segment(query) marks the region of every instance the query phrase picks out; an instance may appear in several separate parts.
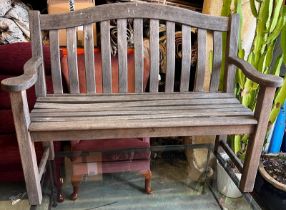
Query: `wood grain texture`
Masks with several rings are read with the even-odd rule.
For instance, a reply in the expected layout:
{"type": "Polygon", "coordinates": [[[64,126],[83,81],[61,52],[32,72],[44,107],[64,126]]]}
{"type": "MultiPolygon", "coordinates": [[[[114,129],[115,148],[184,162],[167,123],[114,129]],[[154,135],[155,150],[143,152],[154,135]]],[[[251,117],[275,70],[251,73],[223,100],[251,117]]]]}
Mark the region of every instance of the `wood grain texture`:
{"type": "Polygon", "coordinates": [[[111,62],[111,58],[110,39],[110,21],[102,21],[101,23],[100,21],[101,39],[101,50],[102,62],[102,66],[103,86],[103,92],[106,93],[111,93],[112,91],[112,80],[111,67],[112,69],[111,62]]]}
{"type": "MultiPolygon", "coordinates": [[[[227,35],[226,52],[225,56],[228,57],[236,56],[237,55],[238,47],[239,29],[240,25],[240,19],[238,14],[233,14],[230,19],[230,29],[227,35]]],[[[225,63],[224,82],[224,91],[227,92],[233,92],[234,90],[234,81],[236,72],[236,68],[235,66],[228,63],[228,59],[226,59],[225,63]]]]}
{"type": "Polygon", "coordinates": [[[42,156],[38,169],[39,173],[40,180],[45,170],[46,164],[49,157],[49,148],[45,148],[45,149],[42,156]]]}
{"type": "Polygon", "coordinates": [[[184,25],[182,25],[182,64],[181,71],[180,90],[182,92],[188,92],[189,90],[190,73],[191,67],[191,27],[184,25]]]}
{"type": "Polygon", "coordinates": [[[84,25],[84,42],[85,62],[85,69],[86,81],[87,93],[95,93],[96,91],[95,74],[94,55],[94,45],[93,28],[93,24],[88,24],[90,25],[84,25]]]}
{"type": "Polygon", "coordinates": [[[28,129],[30,122],[29,110],[26,95],[26,91],[22,91],[20,92],[14,92],[10,93],[11,104],[16,132],[17,139],[20,153],[22,166],[24,174],[29,201],[30,205],[37,205],[41,204],[42,200],[42,192],[40,183],[40,179],[38,171],[36,154],[34,144],[31,139],[30,133],[28,129]]]}
{"type": "Polygon", "coordinates": [[[181,8],[170,6],[165,5],[133,2],[130,3],[124,3],[126,4],[117,3],[110,5],[103,5],[97,6],[93,8],[89,8],[84,10],[80,10],[70,13],[65,14],[47,15],[41,15],[41,26],[44,30],[64,28],[67,27],[73,27],[94,22],[106,21],[111,19],[130,18],[162,19],[167,21],[176,22],[187,25],[191,25],[195,27],[199,27],[212,30],[223,31],[228,31],[228,17],[219,17],[211,16],[204,14],[181,8]]]}
{"type": "Polygon", "coordinates": [[[67,31],[67,41],[68,59],[67,57],[68,62],[69,74],[69,78],[70,92],[73,93],[79,93],[79,81],[78,72],[77,53],[77,45],[76,28],[68,28],[67,31]]]}
{"type": "MultiPolygon", "coordinates": [[[[33,39],[32,46],[32,55],[33,59],[38,57],[43,58],[42,38],[41,32],[40,19],[40,15],[39,11],[29,11],[29,18],[30,22],[29,25],[31,37],[32,41],[33,39]]],[[[45,96],[47,91],[46,92],[45,72],[43,62],[38,68],[38,79],[35,85],[36,96],[45,96]]]]}
{"type": "Polygon", "coordinates": [[[151,19],[150,22],[150,92],[158,92],[159,80],[159,68],[160,64],[159,59],[160,59],[159,50],[159,20],[155,20],[151,19]]]}
{"type": "Polygon", "coordinates": [[[144,66],[144,55],[143,36],[143,19],[134,19],[134,40],[135,60],[135,92],[138,93],[142,92],[144,91],[143,82],[144,70],[143,72],[144,66]]]}
{"type": "Polygon", "coordinates": [[[63,92],[62,80],[61,67],[60,58],[59,39],[59,34],[58,30],[51,30],[49,31],[50,47],[51,65],[52,76],[53,88],[54,93],[58,94],[62,94],[63,92]]]}
{"type": "Polygon", "coordinates": [[[235,65],[237,67],[250,79],[255,82],[263,86],[272,87],[279,87],[283,84],[283,80],[281,77],[273,75],[268,74],[264,74],[255,69],[251,64],[237,57],[228,57],[227,59],[229,64],[235,65]]]}
{"type": "Polygon", "coordinates": [[[231,125],[217,126],[213,126],[201,127],[185,127],[187,126],[179,127],[173,127],[149,128],[138,128],[118,129],[96,130],[90,129],[86,130],[54,131],[32,131],[31,134],[33,141],[45,141],[49,140],[54,141],[59,140],[63,141],[80,139],[82,140],[101,139],[105,139],[118,138],[119,135],[122,138],[142,138],[142,136],[157,137],[183,136],[208,135],[213,135],[220,134],[218,135],[235,134],[248,134],[253,132],[255,128],[255,125],[231,125]]]}
{"type": "Polygon", "coordinates": [[[167,22],[166,24],[167,32],[166,30],[167,40],[167,68],[166,77],[165,92],[173,92],[174,90],[175,71],[175,23],[173,22],[167,22]]]}
{"type": "Polygon", "coordinates": [[[213,47],[214,45],[213,54],[213,67],[211,75],[210,90],[211,92],[215,92],[218,91],[220,79],[220,75],[222,56],[222,33],[220,32],[214,31],[213,34],[213,47]]]}
{"type": "Polygon", "coordinates": [[[206,56],[206,39],[207,31],[203,29],[198,29],[198,56],[196,72],[194,90],[196,91],[200,91],[200,92],[204,91],[204,82],[205,74],[206,56]]]}
{"type": "Polygon", "coordinates": [[[118,66],[119,82],[118,80],[119,88],[119,92],[122,93],[126,93],[128,90],[128,82],[127,73],[128,72],[127,65],[127,20],[125,19],[121,19],[117,20],[117,34],[118,54],[118,66]]]}
{"type": "Polygon", "coordinates": [[[262,86],[259,91],[257,101],[257,103],[254,115],[258,122],[255,132],[250,135],[247,148],[245,159],[243,167],[243,171],[240,183],[240,189],[244,192],[252,192],[253,190],[256,176],[261,154],[264,141],[266,134],[268,123],[269,116],[272,108],[272,103],[274,98],[276,87],[266,87],[262,86]]]}

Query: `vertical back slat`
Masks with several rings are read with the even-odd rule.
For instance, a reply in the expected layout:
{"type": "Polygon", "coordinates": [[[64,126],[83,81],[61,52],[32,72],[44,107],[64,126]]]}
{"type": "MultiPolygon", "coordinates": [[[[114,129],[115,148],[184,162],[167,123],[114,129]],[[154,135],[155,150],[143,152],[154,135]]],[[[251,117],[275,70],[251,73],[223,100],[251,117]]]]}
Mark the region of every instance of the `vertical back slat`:
{"type": "Polygon", "coordinates": [[[195,79],[195,83],[194,90],[197,91],[203,91],[204,85],[205,70],[206,60],[206,37],[207,31],[204,29],[198,29],[198,57],[196,73],[195,79]]]}
{"type": "Polygon", "coordinates": [[[210,92],[218,91],[220,78],[220,74],[222,55],[222,33],[217,31],[214,31],[213,34],[213,44],[214,48],[213,53],[213,67],[211,77],[210,88],[210,92]]]}
{"type": "Polygon", "coordinates": [[[117,22],[117,34],[118,54],[118,60],[119,80],[118,85],[119,83],[119,92],[124,93],[125,93],[128,91],[127,72],[128,72],[127,67],[127,32],[126,19],[118,19],[117,22]]]}
{"type": "Polygon", "coordinates": [[[180,92],[185,92],[189,91],[189,82],[190,78],[191,60],[191,27],[184,25],[182,25],[182,58],[181,77],[180,88],[180,92]]]}
{"type": "Polygon", "coordinates": [[[78,73],[77,54],[77,45],[76,28],[68,28],[67,31],[67,41],[68,59],[69,74],[70,92],[73,93],[79,93],[79,82],[78,73]]]}
{"type": "Polygon", "coordinates": [[[94,55],[94,47],[93,28],[93,24],[89,24],[84,26],[84,42],[85,62],[85,67],[86,81],[87,93],[95,93],[96,91],[95,74],[94,55]]]}
{"type": "Polygon", "coordinates": [[[61,94],[63,93],[62,78],[61,69],[60,58],[59,39],[59,35],[58,30],[51,30],[49,31],[50,47],[51,64],[52,78],[53,86],[53,90],[55,94],[61,94]]]}
{"type": "Polygon", "coordinates": [[[159,59],[160,61],[159,52],[159,20],[155,20],[151,19],[150,22],[150,66],[151,70],[150,75],[150,92],[158,92],[158,88],[159,82],[158,78],[159,74],[159,59]]]}
{"type": "Polygon", "coordinates": [[[174,86],[175,68],[175,24],[176,23],[167,21],[166,25],[167,29],[167,34],[166,32],[167,38],[167,66],[166,79],[165,92],[173,92],[174,90],[174,86]]]}
{"type": "Polygon", "coordinates": [[[100,21],[101,39],[101,52],[102,66],[103,86],[103,92],[106,93],[111,93],[112,91],[112,81],[111,62],[111,58],[110,39],[110,21],[102,21],[101,23],[100,21]]]}
{"type": "Polygon", "coordinates": [[[234,81],[236,70],[235,72],[236,68],[234,65],[229,65],[228,63],[228,59],[226,59],[230,56],[235,56],[237,55],[238,45],[239,31],[240,19],[238,14],[233,14],[230,19],[230,30],[228,33],[226,46],[228,46],[226,49],[226,54],[224,79],[224,91],[227,92],[233,92],[234,88],[234,81]]]}
{"type": "Polygon", "coordinates": [[[144,56],[143,37],[143,19],[134,19],[134,38],[135,58],[135,92],[138,93],[143,92],[143,78],[144,70],[143,72],[144,66],[144,56]]]}
{"type": "MultiPolygon", "coordinates": [[[[44,59],[43,54],[42,42],[42,38],[40,26],[40,20],[39,15],[40,15],[39,11],[30,11],[29,14],[30,26],[30,30],[32,42],[32,57],[40,57],[44,59]]],[[[35,85],[35,88],[36,96],[41,97],[46,96],[46,88],[44,64],[43,63],[39,66],[38,73],[38,79],[35,85]]]]}

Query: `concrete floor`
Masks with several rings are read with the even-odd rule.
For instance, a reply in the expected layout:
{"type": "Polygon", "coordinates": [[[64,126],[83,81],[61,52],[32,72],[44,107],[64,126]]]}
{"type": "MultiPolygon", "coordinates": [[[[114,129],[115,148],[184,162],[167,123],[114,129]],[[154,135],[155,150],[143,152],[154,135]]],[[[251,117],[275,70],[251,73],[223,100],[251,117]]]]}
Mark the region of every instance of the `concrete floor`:
{"type": "MultiPolygon", "coordinates": [[[[177,161],[175,165],[162,160],[152,164],[152,173],[153,171],[152,184],[153,192],[150,196],[143,193],[144,180],[141,175],[134,173],[120,173],[108,174],[91,178],[81,184],[80,198],[75,201],[68,200],[72,190],[69,180],[69,176],[67,175],[63,190],[66,196],[66,200],[53,209],[64,210],[68,209],[77,210],[91,210],[95,209],[108,210],[141,210],[139,209],[157,210],[161,209],[168,210],[187,210],[191,209],[202,210],[217,210],[222,209],[220,205],[223,205],[223,209],[232,210],[244,210],[251,209],[243,198],[235,199],[226,198],[216,192],[213,193],[207,185],[202,193],[203,185],[190,182],[187,176],[186,169],[186,161],[177,161]]],[[[9,183],[1,184],[0,191],[0,210],[26,210],[30,209],[26,197],[15,205],[11,205],[11,201],[9,201],[9,196],[25,191],[24,184],[13,184],[9,183]]],[[[49,199],[46,195],[42,205],[36,209],[45,210],[49,208],[49,199]]],[[[67,161],[67,174],[69,174],[69,165],[67,161]]]]}

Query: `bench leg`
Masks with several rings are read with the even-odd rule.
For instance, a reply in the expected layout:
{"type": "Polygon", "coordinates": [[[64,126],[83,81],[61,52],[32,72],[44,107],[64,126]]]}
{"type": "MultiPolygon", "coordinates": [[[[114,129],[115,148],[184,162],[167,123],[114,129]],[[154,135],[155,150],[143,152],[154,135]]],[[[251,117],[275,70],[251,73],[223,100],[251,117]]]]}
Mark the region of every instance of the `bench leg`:
{"type": "Polygon", "coordinates": [[[145,191],[147,194],[151,194],[152,193],[151,182],[152,174],[151,170],[147,170],[147,171],[143,173],[145,174],[143,174],[145,178],[145,191]]]}
{"type": "Polygon", "coordinates": [[[41,204],[42,200],[42,192],[40,183],[40,179],[38,169],[35,149],[34,144],[31,139],[30,132],[29,134],[28,128],[30,121],[29,111],[27,101],[26,95],[26,91],[22,91],[20,92],[14,92],[10,93],[12,112],[13,110],[13,115],[16,132],[19,148],[24,175],[28,197],[31,205],[37,205],[41,204]]]}
{"type": "Polygon", "coordinates": [[[262,150],[266,134],[268,123],[269,116],[272,106],[272,104],[275,92],[275,88],[269,87],[267,88],[262,86],[260,89],[257,101],[257,103],[254,115],[258,122],[255,132],[251,134],[248,143],[246,155],[243,167],[243,171],[242,176],[240,183],[240,189],[244,192],[252,192],[253,190],[256,176],[262,150]]]}

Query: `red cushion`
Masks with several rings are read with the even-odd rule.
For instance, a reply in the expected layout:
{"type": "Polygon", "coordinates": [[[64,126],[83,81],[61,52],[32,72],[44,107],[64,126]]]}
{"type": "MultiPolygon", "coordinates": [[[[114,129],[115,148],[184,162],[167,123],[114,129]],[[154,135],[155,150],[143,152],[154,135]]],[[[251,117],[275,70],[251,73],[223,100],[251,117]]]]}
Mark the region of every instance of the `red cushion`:
{"type": "MultiPolygon", "coordinates": [[[[14,75],[18,75],[22,73],[23,71],[23,67],[26,62],[26,61],[30,59],[32,55],[31,52],[31,43],[29,42],[19,42],[17,43],[10,44],[4,45],[0,45],[0,74],[14,75]]],[[[50,57],[50,53],[49,46],[43,46],[44,61],[45,65],[45,70],[48,75],[50,75],[51,69],[50,57]]]]}
{"type": "Polygon", "coordinates": [[[92,152],[95,151],[102,152],[101,156],[101,160],[104,161],[117,161],[130,160],[149,159],[150,157],[150,153],[149,149],[150,145],[149,141],[144,141],[141,139],[101,139],[99,140],[91,141],[85,140],[79,141],[81,142],[74,142],[73,141],[71,150],[74,151],[88,151],[92,152]],[[137,149],[141,148],[143,150],[136,150],[137,147],[137,149]],[[113,151],[115,150],[122,150],[120,151],[113,151]]]}
{"type": "MultiPolygon", "coordinates": [[[[135,92],[135,72],[134,49],[128,49],[127,57],[128,61],[128,92],[135,92]]],[[[96,88],[96,93],[102,93],[102,79],[101,58],[101,54],[100,49],[96,48],[94,51],[95,74],[96,88]]],[[[78,65],[78,69],[80,89],[80,93],[86,93],[85,65],[84,62],[84,53],[83,49],[78,49],[77,53],[78,55],[77,59],[78,65]]],[[[117,56],[112,56],[112,92],[118,92],[118,60],[117,56]]],[[[65,79],[66,84],[69,84],[69,79],[67,55],[66,49],[62,49],[63,57],[62,55],[61,64],[63,75],[64,81],[65,79]]],[[[144,75],[143,80],[144,88],[146,87],[150,72],[149,57],[144,57],[144,75]]]]}

